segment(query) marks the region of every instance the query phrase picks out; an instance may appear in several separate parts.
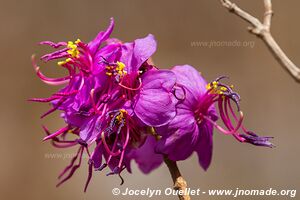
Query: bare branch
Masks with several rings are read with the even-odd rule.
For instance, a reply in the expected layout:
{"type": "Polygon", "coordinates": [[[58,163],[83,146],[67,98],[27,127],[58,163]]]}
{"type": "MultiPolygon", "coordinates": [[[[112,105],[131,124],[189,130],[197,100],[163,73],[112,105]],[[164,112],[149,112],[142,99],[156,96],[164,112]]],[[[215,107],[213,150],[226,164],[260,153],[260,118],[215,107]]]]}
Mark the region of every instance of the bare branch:
{"type": "MultiPolygon", "coordinates": [[[[187,187],[187,183],[182,176],[175,161],[173,161],[169,159],[165,156],[164,159],[164,161],[168,168],[172,177],[174,184],[174,189],[177,190],[186,191],[187,187]]],[[[189,200],[191,199],[189,195],[184,195],[186,194],[181,195],[179,194],[178,196],[180,200],[189,200]]]]}
{"type": "Polygon", "coordinates": [[[264,21],[263,23],[265,27],[269,32],[270,30],[272,17],[273,15],[272,7],[272,3],[271,0],[264,0],[265,13],[264,14],[264,21]]]}
{"type": "Polygon", "coordinates": [[[229,0],[220,0],[221,4],[231,12],[251,24],[252,27],[248,28],[251,33],[256,35],[263,40],[273,55],[276,59],[287,72],[298,82],[300,82],[300,70],[288,57],[283,51],[274,39],[270,31],[271,25],[271,21],[273,13],[272,8],[272,4],[271,0],[264,0],[265,13],[264,14],[263,23],[255,17],[240,8],[229,0]]]}
{"type": "Polygon", "coordinates": [[[251,24],[254,27],[261,27],[262,25],[260,21],[259,20],[248,13],[241,9],[235,4],[228,0],[220,0],[223,6],[227,8],[228,10],[234,14],[235,14],[240,17],[244,20],[251,24]]]}

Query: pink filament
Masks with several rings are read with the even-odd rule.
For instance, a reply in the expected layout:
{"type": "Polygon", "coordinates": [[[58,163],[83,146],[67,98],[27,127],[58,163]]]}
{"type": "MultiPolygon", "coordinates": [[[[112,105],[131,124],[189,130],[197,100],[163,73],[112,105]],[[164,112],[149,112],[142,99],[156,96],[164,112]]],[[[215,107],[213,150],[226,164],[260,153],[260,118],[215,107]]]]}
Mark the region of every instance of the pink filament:
{"type": "Polygon", "coordinates": [[[122,84],[122,80],[119,84],[120,86],[124,88],[132,91],[138,90],[142,87],[142,83],[140,78],[139,81],[139,86],[136,88],[134,88],[128,87],[122,84]]]}
{"type": "Polygon", "coordinates": [[[101,137],[104,147],[108,154],[112,155],[113,156],[117,156],[122,152],[119,150],[116,152],[112,152],[109,148],[106,142],[104,132],[102,132],[101,135],[101,137]]]}
{"type": "MultiPolygon", "coordinates": [[[[79,163],[77,165],[73,166],[69,174],[69,175],[59,182],[56,186],[58,187],[63,183],[70,178],[71,178],[74,173],[80,166],[82,161],[82,157],[84,148],[82,147],[78,148],[81,149],[79,157],[79,163]]],[[[78,155],[77,153],[75,161],[77,159],[78,155]]],[[[68,170],[64,172],[64,173],[68,171],[68,170]]]]}
{"type": "Polygon", "coordinates": [[[59,78],[49,78],[44,75],[40,72],[40,70],[35,61],[34,54],[32,57],[32,64],[39,78],[45,83],[51,85],[59,85],[64,84],[69,82],[70,76],[63,77],[59,78]]]}
{"type": "Polygon", "coordinates": [[[42,102],[43,103],[52,101],[61,97],[56,96],[51,96],[53,97],[45,98],[33,98],[29,99],[29,101],[38,102],[42,102]]]}
{"type": "Polygon", "coordinates": [[[45,137],[44,137],[43,141],[45,141],[49,139],[51,139],[69,130],[69,126],[65,126],[67,127],[62,128],[54,133],[45,137]]]}
{"type": "Polygon", "coordinates": [[[127,126],[126,135],[126,137],[122,152],[120,158],[118,166],[120,169],[124,158],[124,157],[126,146],[128,145],[130,132],[129,131],[129,126],[127,126]]]}

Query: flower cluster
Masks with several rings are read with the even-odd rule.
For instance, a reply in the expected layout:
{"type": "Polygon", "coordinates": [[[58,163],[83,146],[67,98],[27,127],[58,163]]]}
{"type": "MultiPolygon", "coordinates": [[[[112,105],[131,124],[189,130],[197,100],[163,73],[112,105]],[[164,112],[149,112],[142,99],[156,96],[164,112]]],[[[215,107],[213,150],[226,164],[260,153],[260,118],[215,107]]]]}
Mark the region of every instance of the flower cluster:
{"type": "Polygon", "coordinates": [[[112,18],[110,25],[106,30],[101,32],[90,43],[85,43],[79,39],[75,41],[53,43],[49,41],[44,41],[39,44],[50,46],[58,50],[40,57],[43,62],[58,60],[57,65],[67,70],[68,76],[57,78],[49,78],[42,73],[36,63],[33,55],[32,60],[37,76],[45,83],[51,85],[63,85],[61,89],[48,98],[34,98],[30,101],[51,103],[51,109],[41,116],[43,118],[53,112],[59,110],[66,126],[52,133],[44,125],[43,127],[47,135],[43,140],[50,140],[55,147],[59,148],[78,147],[77,154],[59,176],[59,185],[69,179],[80,166],[84,151],[89,157],[89,171],[85,191],[91,179],[93,171],[101,171],[108,167],[108,175],[119,175],[122,181],[121,172],[125,169],[131,173],[130,161],[134,160],[142,172],[148,173],[159,166],[163,160],[163,155],[174,161],[187,159],[195,150],[198,154],[200,164],[206,170],[211,162],[212,148],[212,138],[213,126],[225,134],[232,135],[239,141],[261,146],[272,146],[268,137],[260,137],[242,126],[243,115],[239,107],[240,96],[233,91],[232,87],[220,82],[224,77],[219,78],[208,84],[194,68],[187,65],[174,67],[170,70],[158,69],[151,61],[151,57],[156,50],[156,41],[152,35],[126,43],[114,38],[109,38],[115,24],[112,18]],[[220,117],[223,121],[225,129],[215,122],[220,117]],[[237,106],[237,113],[233,107],[231,101],[237,106]],[[216,111],[214,104],[219,107],[219,115],[216,111]]]}

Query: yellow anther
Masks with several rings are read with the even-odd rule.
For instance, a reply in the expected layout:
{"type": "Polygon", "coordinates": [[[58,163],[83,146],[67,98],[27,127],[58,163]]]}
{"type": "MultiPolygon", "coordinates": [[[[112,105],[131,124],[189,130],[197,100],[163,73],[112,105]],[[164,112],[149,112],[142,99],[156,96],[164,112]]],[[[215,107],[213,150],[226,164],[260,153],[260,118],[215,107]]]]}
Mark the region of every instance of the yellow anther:
{"type": "Polygon", "coordinates": [[[78,39],[75,41],[75,44],[79,44],[81,41],[82,40],[78,39]]]}
{"type": "Polygon", "coordinates": [[[65,62],[67,61],[60,61],[56,63],[60,66],[61,66],[67,63],[65,62]]]}
{"type": "Polygon", "coordinates": [[[61,66],[73,60],[70,58],[68,58],[64,61],[60,61],[56,63],[60,66],[61,66]]]}
{"type": "Polygon", "coordinates": [[[115,75],[119,75],[119,77],[121,77],[126,74],[127,74],[127,71],[123,70],[125,69],[125,64],[121,62],[117,61],[116,64],[116,66],[107,66],[105,67],[107,71],[106,74],[110,76],[115,75]]]}
{"type": "Polygon", "coordinates": [[[211,84],[209,82],[206,86],[206,89],[209,90],[211,89],[211,84]]]}
{"type": "Polygon", "coordinates": [[[119,70],[123,70],[125,68],[125,64],[121,62],[117,61],[116,65],[117,63],[117,68],[115,69],[119,70]]]}
{"type": "Polygon", "coordinates": [[[77,45],[80,41],[79,39],[74,42],[76,43],[74,43],[71,41],[69,41],[67,46],[69,49],[67,52],[74,58],[78,58],[79,56],[79,51],[77,47],[77,45]]]}
{"type": "Polygon", "coordinates": [[[215,89],[217,88],[219,83],[216,81],[211,82],[213,83],[209,83],[206,85],[206,89],[208,90],[215,89]]]}
{"type": "Polygon", "coordinates": [[[125,109],[121,109],[119,111],[121,112],[119,114],[116,118],[116,120],[119,122],[121,122],[123,118],[124,120],[125,116],[124,115],[128,113],[125,109]]]}
{"type": "Polygon", "coordinates": [[[230,88],[233,89],[234,87],[234,85],[230,85],[230,88]]]}
{"type": "Polygon", "coordinates": [[[227,88],[225,87],[221,87],[220,90],[223,91],[227,91],[227,88]]]}
{"type": "Polygon", "coordinates": [[[217,88],[219,83],[217,81],[213,81],[212,84],[213,88],[217,88]]]}
{"type": "Polygon", "coordinates": [[[121,76],[127,74],[127,71],[123,69],[125,69],[125,64],[121,62],[117,61],[116,63],[117,65],[116,69],[117,73],[121,76]]]}

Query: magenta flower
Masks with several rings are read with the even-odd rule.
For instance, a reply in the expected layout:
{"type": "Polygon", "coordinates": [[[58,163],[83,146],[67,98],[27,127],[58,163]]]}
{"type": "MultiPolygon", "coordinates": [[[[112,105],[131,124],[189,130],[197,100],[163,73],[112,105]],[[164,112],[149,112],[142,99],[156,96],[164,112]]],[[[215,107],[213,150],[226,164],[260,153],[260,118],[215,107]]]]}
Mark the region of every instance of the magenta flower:
{"type": "Polygon", "coordinates": [[[57,65],[67,70],[68,76],[57,78],[50,78],[44,75],[36,63],[34,56],[32,58],[34,68],[39,78],[48,85],[62,85],[61,89],[48,98],[34,98],[30,101],[50,103],[51,109],[41,116],[42,118],[58,110],[67,125],[52,133],[44,125],[43,128],[47,135],[43,141],[50,140],[54,147],[61,148],[78,147],[77,153],[72,159],[70,163],[60,174],[58,186],[69,179],[81,165],[84,152],[89,156],[88,166],[88,176],[85,186],[85,191],[91,179],[93,171],[109,170],[107,175],[118,175],[123,183],[122,173],[125,169],[131,174],[131,160],[135,161],[142,172],[146,174],[161,165],[164,155],[174,161],[187,159],[195,150],[198,154],[200,165],[206,170],[211,162],[212,152],[212,135],[214,127],[228,135],[233,135],[239,142],[245,142],[260,146],[273,146],[269,141],[270,137],[260,137],[242,126],[243,114],[240,110],[239,102],[240,98],[231,87],[221,82],[224,77],[219,78],[208,84],[195,69],[187,65],[175,67],[171,70],[160,70],[151,63],[151,56],[155,53],[157,45],[154,36],[150,34],[144,38],[125,43],[115,38],[110,38],[114,25],[113,18],[107,30],[100,32],[89,44],[80,40],[54,43],[49,41],[39,43],[53,47],[55,51],[40,57],[43,62],[58,60],[57,65]],[[225,129],[216,123],[219,117],[223,121],[225,129]],[[233,109],[232,102],[237,106],[237,112],[233,109]],[[219,112],[216,112],[215,105],[217,105],[219,112]]]}
{"type": "MultiPolygon", "coordinates": [[[[176,115],[175,106],[176,100],[172,93],[173,88],[176,80],[174,73],[168,70],[159,70],[155,69],[146,62],[154,52],[156,48],[156,42],[151,34],[145,38],[136,40],[134,43],[125,43],[122,47],[122,54],[119,61],[113,62],[108,62],[108,58],[103,58],[102,64],[105,63],[106,75],[110,77],[112,83],[116,82],[116,85],[107,89],[108,93],[93,96],[104,96],[109,97],[104,104],[101,102],[91,120],[88,120],[81,130],[80,137],[89,144],[99,139],[102,140],[96,143],[101,146],[98,151],[102,151],[107,161],[103,165],[94,167],[101,170],[108,165],[112,170],[111,174],[120,174],[123,169],[127,167],[125,158],[129,160],[130,156],[126,155],[128,148],[138,147],[145,142],[148,126],[161,126],[166,124],[176,115]],[[102,111],[98,109],[103,107],[102,111]]],[[[97,105],[101,99],[95,100],[93,104],[97,105]]],[[[161,164],[162,160],[160,155],[160,162],[161,164]]],[[[141,171],[151,171],[143,169],[141,171]]],[[[93,153],[99,154],[97,151],[93,153]]]]}
{"type": "Polygon", "coordinates": [[[177,100],[173,94],[176,81],[176,75],[171,70],[159,70],[147,62],[156,50],[156,43],[152,34],[142,39],[138,39],[131,43],[123,43],[116,39],[109,39],[114,25],[113,20],[106,31],[100,32],[94,40],[87,44],[79,40],[75,42],[63,42],[55,43],[47,41],[41,43],[57,48],[63,48],[40,58],[46,62],[56,59],[62,59],[57,64],[69,72],[68,76],[60,78],[49,78],[43,75],[33,59],[33,64],[40,79],[44,82],[51,85],[58,85],[67,84],[60,91],[45,99],[30,99],[39,102],[51,102],[52,108],[41,116],[44,117],[56,110],[63,111],[61,115],[66,122],[66,126],[53,133],[44,127],[47,135],[43,140],[51,140],[54,147],[65,148],[78,145],[79,147],[76,155],[59,176],[60,180],[59,185],[69,179],[81,164],[84,151],[89,155],[89,174],[85,190],[92,176],[93,169],[102,170],[107,166],[112,170],[106,175],[119,174],[125,169],[131,173],[130,161],[135,160],[142,171],[147,174],[162,163],[162,156],[154,152],[155,139],[151,136],[150,127],[156,127],[168,124],[176,115],[175,107],[177,100]],[[70,132],[78,138],[74,140],[67,140],[70,132]],[[92,143],[96,143],[94,150],[90,153],[92,143]]]}
{"type": "Polygon", "coordinates": [[[157,152],[167,155],[169,159],[176,161],[186,159],[195,151],[198,155],[200,165],[206,170],[210,164],[212,156],[213,139],[212,138],[214,127],[224,134],[234,136],[238,141],[243,142],[250,143],[254,145],[272,147],[272,145],[269,141],[270,137],[261,137],[246,129],[242,124],[243,118],[243,114],[240,110],[239,103],[240,98],[238,94],[233,91],[231,87],[219,81],[225,77],[221,77],[212,82],[207,84],[198,71],[189,65],[175,66],[172,70],[176,75],[177,79],[177,85],[182,87],[174,94],[185,96],[185,99],[177,105],[177,112],[176,116],[170,123],[165,126],[160,127],[155,129],[161,137],[156,147],[157,152]],[[225,127],[225,129],[215,122],[220,117],[225,127]],[[237,107],[237,115],[231,102],[235,103],[237,107]],[[219,110],[219,115],[217,115],[214,105],[216,104],[219,110]]]}

